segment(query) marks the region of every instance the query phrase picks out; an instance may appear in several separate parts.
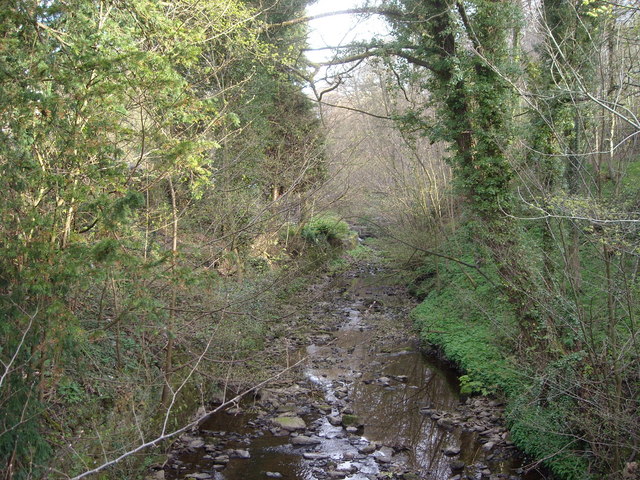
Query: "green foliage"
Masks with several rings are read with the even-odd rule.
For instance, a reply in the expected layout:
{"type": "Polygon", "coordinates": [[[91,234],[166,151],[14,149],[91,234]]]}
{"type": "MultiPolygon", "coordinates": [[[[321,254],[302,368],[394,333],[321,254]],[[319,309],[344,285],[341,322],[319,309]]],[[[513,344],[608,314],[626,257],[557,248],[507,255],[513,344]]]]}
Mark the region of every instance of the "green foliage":
{"type": "MultiPolygon", "coordinates": [[[[120,453],[140,438],[129,415],[134,404],[138,421],[154,416],[159,386],[171,380],[171,372],[161,372],[169,337],[176,342],[174,355],[188,366],[194,351],[205,349],[217,318],[191,315],[192,305],[218,312],[230,299],[210,293],[221,291],[222,275],[241,277],[252,242],[282,219],[278,206],[271,208],[270,188],[275,186],[279,195],[299,193],[324,177],[317,116],[298,83],[279,68],[283,61],[298,57],[303,46],[300,26],[263,35],[261,5],[225,0],[154,2],[143,0],[115,3],[72,0],[64,2],[10,2],[0,10],[0,185],[4,197],[0,210],[0,336],[0,361],[13,365],[0,386],[0,463],[21,478],[46,466],[50,451],[46,439],[57,449],[54,468],[74,473],[103,459],[101,448],[120,453]],[[94,435],[76,435],[76,431],[93,429],[102,434],[100,449],[94,435]],[[173,219],[177,221],[177,248],[173,248],[173,219]]],[[[226,319],[216,354],[227,355],[260,349],[266,332],[255,311],[240,321],[226,319]]],[[[301,1],[270,8],[268,15],[295,16],[305,8],[301,1]]],[[[265,266],[257,262],[248,270],[252,275],[267,274],[265,266]]],[[[142,421],[145,437],[153,434],[154,423],[142,421]]]]}
{"type": "MultiPolygon", "coordinates": [[[[585,445],[564,434],[575,429],[572,419],[577,406],[569,397],[558,393],[570,391],[580,383],[575,374],[575,367],[581,363],[582,355],[576,354],[562,357],[544,372],[536,372],[533,365],[526,366],[521,363],[522,359],[514,354],[514,344],[518,337],[518,324],[514,310],[505,297],[478,272],[451,262],[440,262],[437,271],[427,258],[416,279],[422,284],[413,288],[428,292],[423,302],[414,309],[411,315],[419,328],[424,341],[441,349],[444,355],[458,366],[463,373],[459,378],[461,394],[504,395],[507,399],[509,421],[513,441],[525,452],[535,458],[546,458],[545,464],[561,478],[584,479],[588,463],[584,459],[585,445]]],[[[469,237],[462,228],[446,245],[448,255],[456,254],[469,263],[474,260],[468,256],[464,256],[464,252],[474,248],[469,237]]],[[[497,284],[496,266],[486,262],[481,268],[497,284]]]]}
{"type": "Polygon", "coordinates": [[[340,246],[347,245],[354,235],[345,221],[334,215],[326,214],[314,217],[304,224],[300,230],[300,234],[303,239],[309,243],[315,245],[321,245],[340,246]]]}
{"type": "Polygon", "coordinates": [[[570,480],[583,480],[594,477],[587,474],[588,460],[584,455],[584,444],[578,439],[559,432],[570,432],[572,428],[570,420],[573,410],[577,407],[571,402],[542,406],[532,397],[530,392],[524,392],[510,403],[508,414],[511,437],[515,444],[533,458],[542,458],[549,459],[545,463],[558,478],[570,480]]]}
{"type": "Polygon", "coordinates": [[[68,404],[76,404],[81,402],[85,400],[84,389],[76,381],[69,378],[64,378],[58,383],[57,390],[58,395],[61,397],[62,401],[68,404]]]}

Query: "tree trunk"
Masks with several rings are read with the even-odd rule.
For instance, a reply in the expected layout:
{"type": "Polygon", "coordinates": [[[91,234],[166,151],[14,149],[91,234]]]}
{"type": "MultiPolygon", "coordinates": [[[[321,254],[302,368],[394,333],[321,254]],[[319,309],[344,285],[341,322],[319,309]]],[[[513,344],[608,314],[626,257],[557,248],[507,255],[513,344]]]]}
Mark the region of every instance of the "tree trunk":
{"type": "Polygon", "coordinates": [[[166,407],[169,404],[172,390],[170,385],[172,374],[173,364],[172,360],[174,345],[174,333],[176,312],[177,290],[176,268],[178,245],[178,215],[175,188],[172,179],[169,177],[169,187],[171,200],[172,216],[172,247],[171,270],[171,280],[173,283],[171,291],[171,297],[168,323],[166,327],[167,337],[167,342],[164,366],[164,379],[165,381],[162,392],[161,404],[166,407]]]}

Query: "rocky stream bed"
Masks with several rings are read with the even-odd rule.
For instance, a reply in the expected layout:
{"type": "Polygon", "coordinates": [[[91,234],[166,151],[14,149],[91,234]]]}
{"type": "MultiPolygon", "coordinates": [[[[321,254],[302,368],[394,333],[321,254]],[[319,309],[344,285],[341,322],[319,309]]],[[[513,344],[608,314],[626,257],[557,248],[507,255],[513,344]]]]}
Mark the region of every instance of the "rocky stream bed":
{"type": "Polygon", "coordinates": [[[292,359],[309,357],[294,376],[270,385],[238,405],[210,416],[195,429],[175,442],[165,464],[149,477],[156,479],[209,479],[246,480],[271,478],[296,479],[401,479],[458,480],[539,479],[543,477],[535,473],[524,474],[518,452],[513,446],[504,425],[502,407],[497,401],[482,397],[462,398],[459,393],[456,372],[436,358],[425,355],[412,335],[408,313],[415,304],[402,288],[385,284],[384,274],[371,265],[361,265],[315,286],[316,300],[305,313],[314,326],[312,334],[297,338],[298,345],[291,351],[292,359]]]}

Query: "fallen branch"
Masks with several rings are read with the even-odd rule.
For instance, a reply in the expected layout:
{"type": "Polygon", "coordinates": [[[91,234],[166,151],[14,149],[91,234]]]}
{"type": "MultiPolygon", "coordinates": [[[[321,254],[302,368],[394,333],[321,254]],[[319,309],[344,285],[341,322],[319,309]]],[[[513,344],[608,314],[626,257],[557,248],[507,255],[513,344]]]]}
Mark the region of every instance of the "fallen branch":
{"type": "Polygon", "coordinates": [[[305,357],[294,364],[282,370],[268,379],[253,386],[220,405],[214,409],[201,415],[195,420],[174,431],[161,435],[150,441],[144,443],[135,448],[124,453],[118,457],[99,466],[93,469],[71,478],[71,480],[78,480],[100,472],[118,463],[126,458],[139,452],[145,449],[156,445],[166,440],[176,436],[196,426],[208,416],[221,410],[227,406],[238,402],[241,398],[278,378],[288,371],[293,369],[302,363],[306,361],[308,357],[305,357]]]}

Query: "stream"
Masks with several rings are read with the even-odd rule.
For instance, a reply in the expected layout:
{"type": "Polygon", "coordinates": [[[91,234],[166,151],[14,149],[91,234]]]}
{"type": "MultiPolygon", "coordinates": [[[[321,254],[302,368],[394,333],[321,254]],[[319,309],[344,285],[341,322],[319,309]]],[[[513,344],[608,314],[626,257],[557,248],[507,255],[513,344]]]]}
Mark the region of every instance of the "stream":
{"type": "Polygon", "coordinates": [[[503,423],[501,404],[482,397],[465,399],[460,396],[456,372],[435,358],[424,355],[411,331],[407,313],[415,304],[400,287],[387,285],[369,267],[346,273],[326,287],[323,300],[313,306],[309,318],[317,327],[307,346],[302,346],[293,354],[294,358],[309,357],[296,381],[283,382],[263,388],[256,396],[227,411],[210,415],[193,434],[182,436],[175,444],[164,469],[162,478],[181,479],[255,480],[269,478],[312,480],[332,479],[365,480],[388,478],[444,480],[483,479],[534,480],[544,478],[536,473],[523,474],[518,453],[509,440],[503,423]]]}

